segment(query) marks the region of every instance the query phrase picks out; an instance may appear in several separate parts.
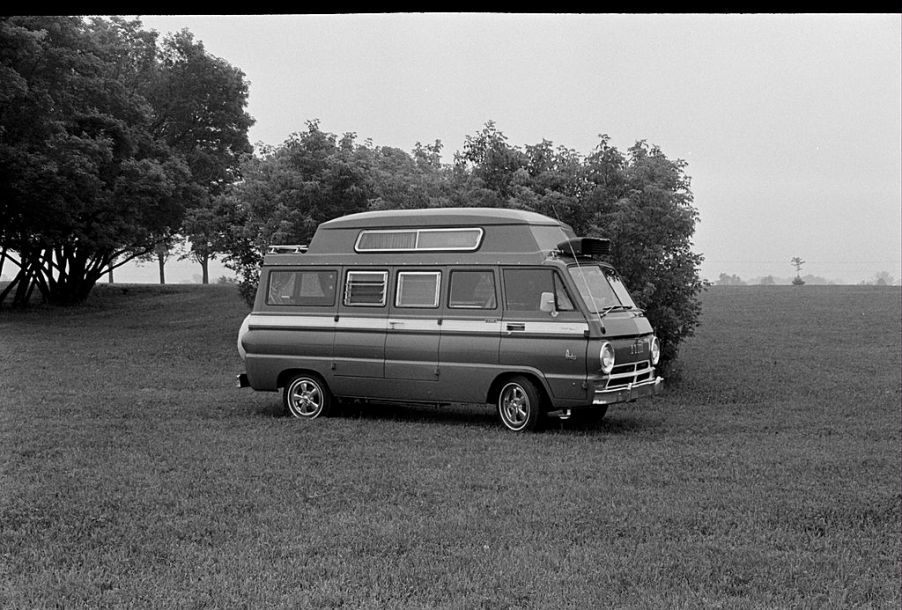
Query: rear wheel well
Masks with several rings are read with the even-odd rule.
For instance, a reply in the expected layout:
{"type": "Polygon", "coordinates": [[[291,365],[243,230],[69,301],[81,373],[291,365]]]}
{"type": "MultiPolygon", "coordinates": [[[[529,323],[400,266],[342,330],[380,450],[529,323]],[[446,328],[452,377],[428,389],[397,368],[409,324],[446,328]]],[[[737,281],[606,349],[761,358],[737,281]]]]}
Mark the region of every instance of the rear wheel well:
{"type": "Polygon", "coordinates": [[[281,371],[278,376],[276,384],[277,388],[284,388],[290,380],[295,376],[301,374],[309,375],[317,378],[324,383],[325,383],[324,377],[314,370],[299,368],[294,368],[281,371]]]}

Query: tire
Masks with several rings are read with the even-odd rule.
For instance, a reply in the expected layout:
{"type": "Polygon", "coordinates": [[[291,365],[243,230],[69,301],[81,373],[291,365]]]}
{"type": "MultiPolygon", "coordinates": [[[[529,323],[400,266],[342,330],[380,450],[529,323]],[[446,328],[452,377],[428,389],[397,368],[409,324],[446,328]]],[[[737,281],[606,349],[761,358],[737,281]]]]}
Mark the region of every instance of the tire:
{"type": "Polygon", "coordinates": [[[498,395],[497,404],[498,414],[504,426],[510,430],[516,432],[536,430],[541,416],[543,404],[542,393],[530,379],[520,376],[509,379],[502,387],[498,395]]]}
{"type": "Polygon", "coordinates": [[[332,406],[332,397],[326,385],[319,377],[309,374],[300,374],[291,378],[283,390],[283,402],[285,413],[300,419],[312,419],[328,415],[332,406]]]}

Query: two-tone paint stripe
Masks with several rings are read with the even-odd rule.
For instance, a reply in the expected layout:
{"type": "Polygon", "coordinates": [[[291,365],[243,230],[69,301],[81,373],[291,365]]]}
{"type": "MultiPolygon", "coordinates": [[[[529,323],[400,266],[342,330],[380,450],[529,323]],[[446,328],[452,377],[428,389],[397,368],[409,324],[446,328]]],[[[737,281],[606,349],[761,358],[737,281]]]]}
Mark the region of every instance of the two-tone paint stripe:
{"type": "Polygon", "coordinates": [[[388,331],[426,333],[436,332],[460,334],[496,334],[512,336],[585,336],[589,329],[588,324],[576,322],[527,321],[491,319],[461,319],[447,318],[439,320],[435,318],[340,316],[336,319],[335,314],[323,315],[287,315],[251,314],[248,321],[248,330],[280,330],[289,331],[322,330],[327,329],[344,332],[379,332],[388,331]]]}

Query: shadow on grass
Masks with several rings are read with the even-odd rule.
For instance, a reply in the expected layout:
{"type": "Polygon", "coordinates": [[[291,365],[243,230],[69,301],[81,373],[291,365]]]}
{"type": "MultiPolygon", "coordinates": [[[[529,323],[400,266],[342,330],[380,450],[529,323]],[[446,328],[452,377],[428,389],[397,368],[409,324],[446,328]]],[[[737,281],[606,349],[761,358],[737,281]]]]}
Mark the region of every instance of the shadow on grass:
{"type": "MultiPolygon", "coordinates": [[[[428,422],[476,426],[489,428],[499,425],[491,409],[474,405],[435,406],[431,405],[374,402],[370,403],[347,401],[343,401],[333,406],[330,419],[366,420],[379,421],[397,421],[411,423],[428,422]]],[[[291,417],[284,412],[280,401],[273,401],[256,410],[256,415],[262,417],[291,417]]]]}
{"type": "MultiPolygon", "coordinates": [[[[493,430],[503,428],[493,407],[485,405],[474,405],[458,404],[443,406],[416,404],[341,402],[333,407],[330,418],[353,420],[392,421],[406,423],[427,423],[439,425],[468,426],[493,430]]],[[[622,413],[609,414],[603,418],[583,414],[564,420],[554,417],[544,418],[539,431],[557,434],[591,434],[608,435],[657,433],[663,423],[654,417],[622,413]]],[[[256,416],[269,418],[276,417],[290,418],[283,411],[280,401],[272,401],[255,411],[256,416]]]]}
{"type": "Polygon", "coordinates": [[[334,416],[349,419],[374,420],[386,420],[413,423],[442,423],[452,425],[464,425],[489,428],[499,425],[494,416],[494,411],[487,407],[476,405],[458,405],[438,406],[415,404],[374,403],[342,403],[334,416]]]}
{"type": "Polygon", "coordinates": [[[645,435],[661,433],[662,422],[656,418],[649,416],[637,416],[630,413],[608,413],[604,418],[577,415],[567,420],[546,420],[545,430],[551,432],[566,433],[616,435],[623,434],[641,434],[645,435]]]}

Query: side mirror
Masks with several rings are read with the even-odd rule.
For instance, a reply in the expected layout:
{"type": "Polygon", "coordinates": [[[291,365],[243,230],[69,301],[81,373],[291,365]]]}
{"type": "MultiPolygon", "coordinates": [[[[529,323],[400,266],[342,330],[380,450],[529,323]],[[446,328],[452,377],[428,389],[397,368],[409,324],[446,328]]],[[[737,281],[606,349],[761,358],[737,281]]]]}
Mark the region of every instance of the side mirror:
{"type": "Polygon", "coordinates": [[[553,292],[542,292],[540,298],[540,307],[539,307],[542,312],[550,313],[552,317],[556,316],[557,312],[555,308],[555,298],[553,292]]]}

